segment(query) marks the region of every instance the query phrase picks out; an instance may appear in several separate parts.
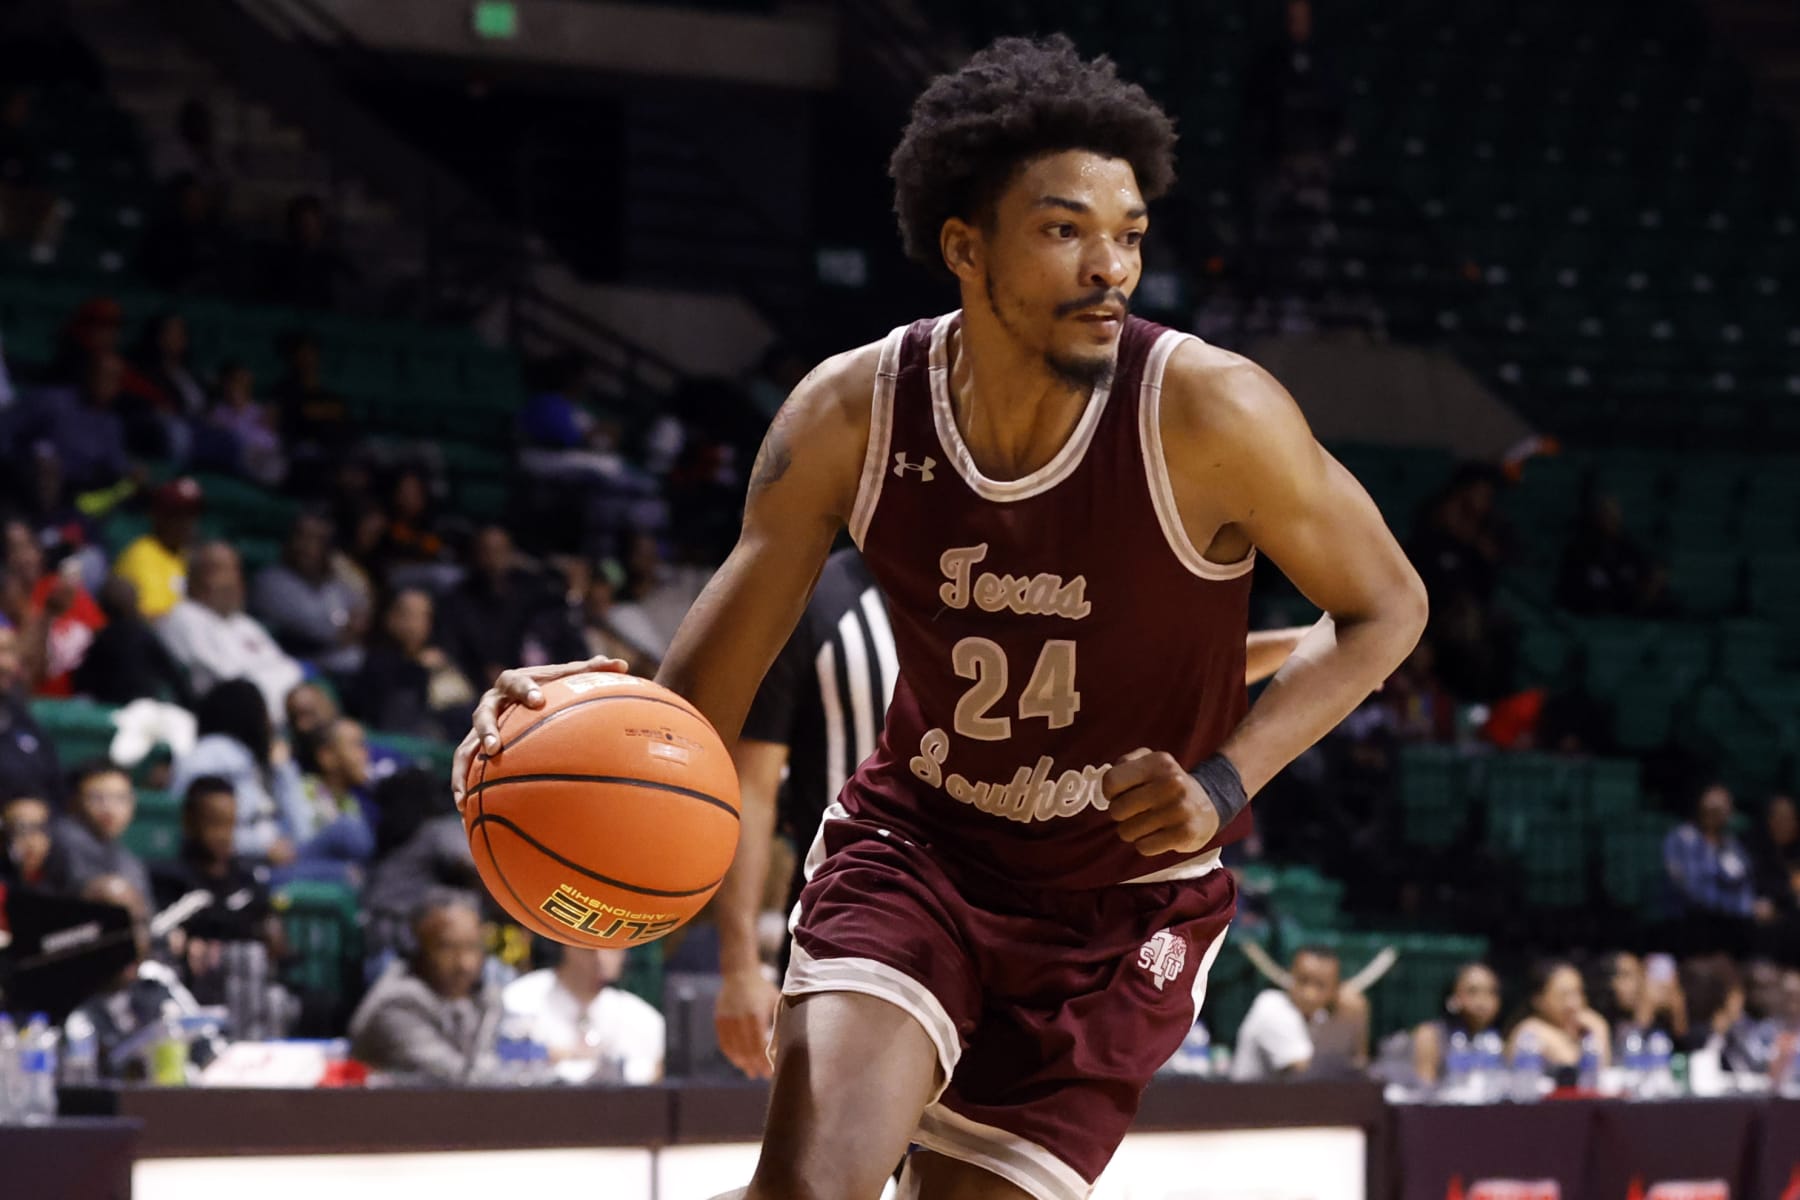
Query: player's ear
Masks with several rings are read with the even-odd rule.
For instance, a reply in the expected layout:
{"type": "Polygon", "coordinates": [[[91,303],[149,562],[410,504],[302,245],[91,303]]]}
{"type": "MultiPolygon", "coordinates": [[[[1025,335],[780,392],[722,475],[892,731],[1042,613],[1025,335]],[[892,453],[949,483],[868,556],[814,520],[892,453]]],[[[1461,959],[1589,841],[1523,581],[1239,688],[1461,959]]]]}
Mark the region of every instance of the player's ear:
{"type": "Polygon", "coordinates": [[[972,225],[958,217],[950,217],[942,226],[940,232],[940,248],[946,267],[960,280],[967,282],[979,279],[981,272],[980,264],[981,242],[979,231],[972,225]]]}

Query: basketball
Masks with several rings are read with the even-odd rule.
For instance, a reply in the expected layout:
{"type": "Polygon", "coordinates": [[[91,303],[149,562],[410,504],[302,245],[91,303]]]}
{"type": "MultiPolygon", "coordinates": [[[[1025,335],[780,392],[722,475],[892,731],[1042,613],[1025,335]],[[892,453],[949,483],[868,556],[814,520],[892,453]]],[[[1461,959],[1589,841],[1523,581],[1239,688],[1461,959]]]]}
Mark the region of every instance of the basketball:
{"type": "Polygon", "coordinates": [[[652,682],[625,674],[587,673],[545,683],[543,708],[510,707],[499,718],[500,752],[479,755],[470,764],[463,816],[475,862],[492,897],[528,930],[572,946],[623,947],[650,942],[675,930],[702,909],[718,888],[734,856],[738,839],[738,782],[733,761],[710,723],[687,700],[652,682]]]}

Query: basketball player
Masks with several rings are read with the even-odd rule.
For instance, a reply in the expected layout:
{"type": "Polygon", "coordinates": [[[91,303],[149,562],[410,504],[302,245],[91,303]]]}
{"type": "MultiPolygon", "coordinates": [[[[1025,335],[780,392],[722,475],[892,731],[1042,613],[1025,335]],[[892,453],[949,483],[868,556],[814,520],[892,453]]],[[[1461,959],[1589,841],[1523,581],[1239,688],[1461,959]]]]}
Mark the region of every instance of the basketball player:
{"type": "MultiPolygon", "coordinates": [[[[1173,184],[1173,125],[1146,94],[1062,39],[1002,39],[926,89],[891,161],[901,233],[911,256],[954,277],[962,307],[826,361],[798,386],[772,422],[751,477],[741,538],[683,622],[659,674],[734,743],[759,681],[795,625],[838,531],[847,526],[888,600],[900,673],[880,744],[828,812],[809,853],[786,980],[768,1122],[749,1200],[871,1200],[911,1142],[902,1194],[939,1200],[1073,1200],[1086,1195],[1131,1124],[1145,1083],[1187,1033],[1236,901],[1218,849],[1248,832],[1248,800],[1382,682],[1415,645],[1427,615],[1424,589],[1366,493],[1317,443],[1287,392],[1247,360],[1126,315],[1140,272],[1150,204],[1173,184]],[[1331,620],[1308,635],[1248,712],[1243,676],[1250,569],[1266,553],[1331,620]]],[[[621,664],[602,660],[506,672],[482,701],[457,763],[499,748],[495,717],[502,703],[542,704],[541,681],[621,664]]]]}
{"type": "MultiPolygon", "coordinates": [[[[729,1061],[753,1078],[770,1075],[768,1043],[780,992],[762,973],[755,926],[767,886],[771,847],[776,829],[809,840],[854,769],[874,752],[898,676],[894,637],[880,590],[858,550],[845,547],[829,557],[799,623],[760,684],[734,752],[740,781],[740,847],[713,906],[720,939],[721,988],[714,1008],[718,1045],[729,1061]]],[[[1249,633],[1246,642],[1246,684],[1256,683],[1275,673],[1309,629],[1300,627],[1249,633]]],[[[785,908],[792,911],[804,882],[801,863],[795,862],[785,908]]]]}

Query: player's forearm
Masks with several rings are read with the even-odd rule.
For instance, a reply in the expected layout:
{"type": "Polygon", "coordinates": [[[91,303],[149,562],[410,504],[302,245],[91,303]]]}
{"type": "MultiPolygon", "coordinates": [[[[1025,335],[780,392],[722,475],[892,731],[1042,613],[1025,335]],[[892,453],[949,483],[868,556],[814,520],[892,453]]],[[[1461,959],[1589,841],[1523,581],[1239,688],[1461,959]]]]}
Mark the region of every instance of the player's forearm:
{"type": "MultiPolygon", "coordinates": [[[[1250,632],[1246,640],[1246,684],[1254,684],[1272,676],[1282,667],[1293,652],[1316,626],[1296,627],[1250,632]]],[[[1331,619],[1327,614],[1316,624],[1328,624],[1331,619]]]]}
{"type": "Polygon", "coordinates": [[[745,780],[741,789],[740,836],[736,855],[718,893],[716,908],[721,973],[756,969],[759,965],[757,922],[766,888],[775,822],[776,796],[745,780]]]}
{"type": "Polygon", "coordinates": [[[1257,794],[1279,771],[1332,730],[1394,672],[1417,643],[1426,619],[1422,604],[1397,603],[1370,616],[1322,622],[1307,634],[1221,749],[1238,770],[1248,795],[1257,794]]]}

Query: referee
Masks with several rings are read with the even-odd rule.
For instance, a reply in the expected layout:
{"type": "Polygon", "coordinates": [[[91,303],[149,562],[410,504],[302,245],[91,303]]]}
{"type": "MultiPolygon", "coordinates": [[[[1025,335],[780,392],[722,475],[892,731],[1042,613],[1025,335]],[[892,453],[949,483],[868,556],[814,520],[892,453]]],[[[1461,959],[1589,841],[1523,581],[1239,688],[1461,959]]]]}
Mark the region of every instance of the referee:
{"type": "MultiPolygon", "coordinates": [[[[722,979],[714,1014],[719,1047],[733,1064],[754,1079],[771,1076],[768,1041],[781,993],[763,973],[758,950],[757,919],[766,887],[772,841],[778,828],[801,849],[810,844],[827,807],[876,746],[898,674],[897,656],[883,598],[859,552],[848,547],[830,555],[797,628],[766,674],[745,720],[734,756],[740,779],[740,839],[738,852],[715,900],[722,979]]],[[[1246,682],[1254,683],[1275,673],[1309,628],[1250,633],[1247,642],[1246,682]]],[[[786,899],[790,910],[802,888],[803,856],[797,856],[786,899]]]]}

